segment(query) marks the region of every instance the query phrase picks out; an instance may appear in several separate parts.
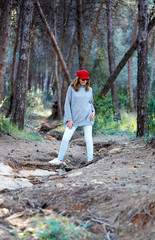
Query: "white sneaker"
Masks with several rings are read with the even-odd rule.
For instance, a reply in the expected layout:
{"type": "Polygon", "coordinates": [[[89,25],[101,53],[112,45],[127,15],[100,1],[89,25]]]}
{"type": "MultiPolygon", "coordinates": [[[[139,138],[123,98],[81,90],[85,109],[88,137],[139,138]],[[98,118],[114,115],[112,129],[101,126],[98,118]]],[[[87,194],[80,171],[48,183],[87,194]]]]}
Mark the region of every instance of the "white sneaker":
{"type": "Polygon", "coordinates": [[[58,165],[62,164],[62,160],[61,162],[58,158],[55,158],[52,160],[48,162],[54,165],[58,165]]]}

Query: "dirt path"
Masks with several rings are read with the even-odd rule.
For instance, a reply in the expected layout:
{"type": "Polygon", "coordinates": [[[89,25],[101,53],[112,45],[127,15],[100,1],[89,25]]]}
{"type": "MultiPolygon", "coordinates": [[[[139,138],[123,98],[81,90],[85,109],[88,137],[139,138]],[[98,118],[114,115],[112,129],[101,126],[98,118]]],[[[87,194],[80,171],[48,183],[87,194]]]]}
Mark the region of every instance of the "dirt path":
{"type": "Polygon", "coordinates": [[[25,230],[29,231],[32,240],[30,225],[32,225],[32,221],[31,217],[37,214],[43,216],[49,216],[53,213],[68,217],[76,224],[89,223],[88,231],[95,233],[96,239],[139,240],[155,240],[155,150],[152,146],[148,145],[142,140],[132,140],[127,136],[98,136],[94,137],[94,162],[88,166],[86,163],[86,152],[83,137],[77,138],[71,141],[66,157],[67,168],[54,168],[48,163],[57,155],[61,141],[55,140],[44,140],[40,142],[19,140],[7,135],[0,136],[0,163],[6,164],[0,166],[0,176],[1,180],[0,187],[0,239],[17,239],[9,233],[14,230],[19,233],[25,230]],[[3,169],[4,166],[9,166],[5,173],[3,169]]]}

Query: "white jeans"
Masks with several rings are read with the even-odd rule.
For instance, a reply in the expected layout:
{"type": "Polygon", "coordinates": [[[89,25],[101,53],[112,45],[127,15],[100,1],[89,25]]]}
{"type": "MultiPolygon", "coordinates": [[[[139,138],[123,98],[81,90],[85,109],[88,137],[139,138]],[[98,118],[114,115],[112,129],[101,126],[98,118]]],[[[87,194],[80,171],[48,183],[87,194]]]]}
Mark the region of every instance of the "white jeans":
{"type": "MultiPolygon", "coordinates": [[[[67,127],[66,127],[62,140],[59,152],[58,159],[62,161],[67,150],[68,144],[75,131],[77,127],[72,127],[72,129],[70,129],[67,127]]],[[[92,131],[92,125],[86,125],[88,126],[83,126],[85,140],[86,144],[87,152],[87,160],[89,161],[93,160],[93,148],[92,131]]]]}

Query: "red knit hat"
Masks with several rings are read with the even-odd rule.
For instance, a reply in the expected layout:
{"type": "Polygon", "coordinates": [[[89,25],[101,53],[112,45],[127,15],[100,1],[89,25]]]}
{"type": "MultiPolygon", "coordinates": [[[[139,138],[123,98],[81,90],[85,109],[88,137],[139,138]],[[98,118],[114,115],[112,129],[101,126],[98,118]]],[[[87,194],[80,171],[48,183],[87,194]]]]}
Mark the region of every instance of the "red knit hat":
{"type": "Polygon", "coordinates": [[[80,79],[89,79],[89,72],[85,70],[80,70],[76,73],[77,75],[80,79]]]}

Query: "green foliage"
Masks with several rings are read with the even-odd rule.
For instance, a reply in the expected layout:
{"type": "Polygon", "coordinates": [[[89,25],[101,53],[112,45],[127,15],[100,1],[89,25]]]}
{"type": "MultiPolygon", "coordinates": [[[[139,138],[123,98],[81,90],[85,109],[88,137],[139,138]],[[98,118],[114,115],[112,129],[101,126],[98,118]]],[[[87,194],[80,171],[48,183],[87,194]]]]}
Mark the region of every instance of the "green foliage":
{"type": "MultiPolygon", "coordinates": [[[[95,102],[96,116],[94,126],[94,131],[95,133],[114,134],[118,132],[132,133],[136,131],[136,113],[131,113],[125,110],[121,110],[121,120],[117,121],[118,122],[114,121],[113,116],[113,106],[112,102],[111,97],[102,97],[102,99],[96,98],[94,102],[95,102]]],[[[125,94],[123,99],[123,95],[121,99],[122,103],[122,109],[126,109],[128,110],[129,109],[124,107],[127,106],[127,100],[125,101],[122,100],[125,98],[125,94]]]]}
{"type": "Polygon", "coordinates": [[[151,95],[150,100],[148,104],[148,111],[149,125],[149,129],[155,136],[155,100],[151,95]]]}
{"type": "Polygon", "coordinates": [[[24,130],[18,130],[18,128],[15,124],[10,121],[10,119],[3,117],[5,116],[0,115],[1,129],[3,131],[8,133],[13,136],[17,138],[28,140],[32,140],[41,141],[41,139],[42,139],[40,135],[37,134],[39,133],[32,132],[32,129],[28,129],[28,128],[24,130]]]}
{"type": "Polygon", "coordinates": [[[18,237],[18,233],[14,231],[12,231],[11,234],[16,237],[18,237]]]}
{"type": "MultiPolygon", "coordinates": [[[[88,224],[86,224],[82,226],[77,226],[69,221],[69,219],[62,217],[51,217],[49,220],[49,218],[43,221],[41,221],[37,220],[36,224],[37,227],[34,229],[33,234],[34,238],[40,240],[83,240],[88,239],[86,240],[92,239],[89,234],[85,231],[86,227],[88,227],[88,224]]],[[[30,237],[28,233],[27,232],[23,232],[22,235],[22,240],[31,239],[28,237],[30,237]]]]}
{"type": "Polygon", "coordinates": [[[6,96],[2,101],[0,105],[0,107],[1,109],[7,99],[9,97],[6,96]]]}
{"type": "Polygon", "coordinates": [[[128,90],[121,87],[118,93],[119,101],[119,102],[120,109],[125,109],[127,112],[129,109],[129,94],[128,90]]]}
{"type": "Polygon", "coordinates": [[[94,100],[94,104],[96,112],[96,114],[94,126],[94,131],[97,132],[106,132],[112,130],[112,131],[116,128],[116,124],[113,120],[113,105],[110,97],[106,97],[105,99],[104,95],[101,99],[96,97],[94,100]]]}
{"type": "Polygon", "coordinates": [[[118,121],[118,130],[122,132],[123,131],[127,133],[128,132],[132,133],[136,132],[137,126],[137,124],[136,113],[127,112],[124,110],[122,111],[121,112],[121,120],[118,121]]]}
{"type": "Polygon", "coordinates": [[[111,97],[104,97],[104,95],[101,99],[96,97],[94,100],[94,102],[96,113],[97,114],[101,116],[102,116],[102,119],[103,117],[105,123],[109,122],[107,121],[109,120],[107,119],[112,120],[113,106],[112,102],[111,97]]]}
{"type": "Polygon", "coordinates": [[[42,229],[38,235],[40,240],[47,240],[51,239],[56,240],[69,240],[74,239],[72,240],[84,239],[88,239],[88,235],[87,235],[84,237],[84,234],[81,234],[81,230],[83,230],[83,228],[79,228],[77,227],[67,219],[59,218],[61,219],[53,219],[46,222],[41,227],[42,229]],[[82,237],[83,235],[83,238],[80,237],[82,237]]]}

